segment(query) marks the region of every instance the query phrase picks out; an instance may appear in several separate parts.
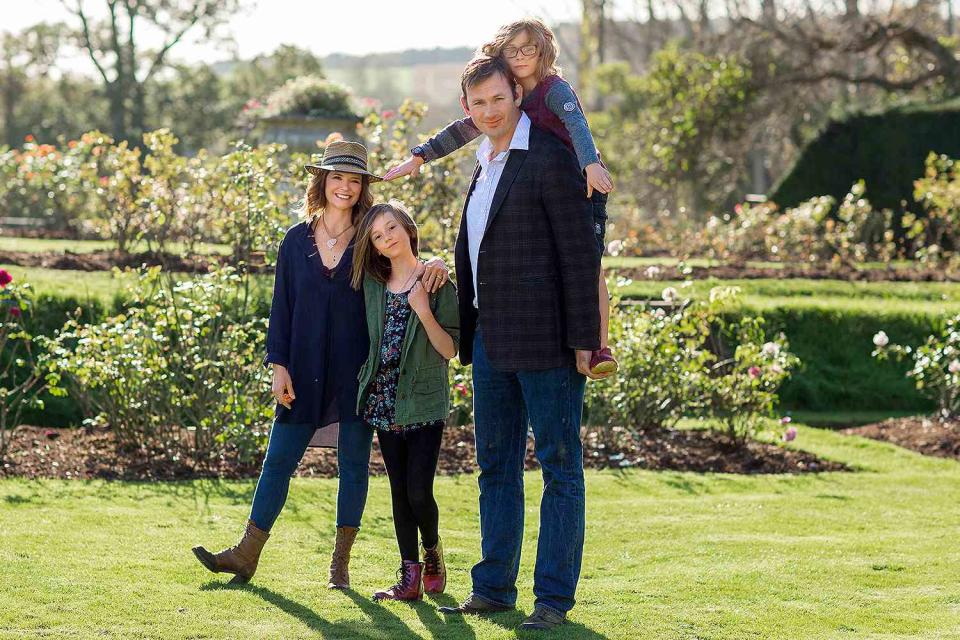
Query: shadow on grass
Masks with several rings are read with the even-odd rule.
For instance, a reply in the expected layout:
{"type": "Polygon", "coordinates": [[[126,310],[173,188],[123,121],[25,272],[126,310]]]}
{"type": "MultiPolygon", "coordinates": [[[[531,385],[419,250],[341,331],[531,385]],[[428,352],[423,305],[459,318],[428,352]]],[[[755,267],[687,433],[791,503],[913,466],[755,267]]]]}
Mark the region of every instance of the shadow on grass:
{"type": "MultiPolygon", "coordinates": [[[[255,595],[301,622],[313,631],[328,639],[357,638],[388,638],[400,640],[418,640],[422,637],[414,632],[395,614],[385,607],[353,590],[340,591],[330,593],[346,595],[362,612],[369,621],[329,621],[307,606],[272,590],[258,585],[232,585],[217,581],[211,581],[199,587],[201,591],[238,590],[255,595]]],[[[430,634],[435,637],[453,637],[476,640],[472,627],[465,626],[452,629],[442,618],[433,606],[423,601],[410,604],[430,634]]]]}
{"type": "MultiPolygon", "coordinates": [[[[392,640],[411,640],[422,638],[386,606],[377,603],[353,590],[331,592],[342,594],[350,599],[368,619],[368,622],[349,621],[333,622],[325,619],[312,609],[303,604],[265,587],[251,584],[237,585],[211,580],[200,587],[201,591],[237,590],[247,592],[260,598],[296,619],[312,630],[331,640],[351,637],[362,638],[378,638],[388,637],[392,640]]],[[[438,612],[437,606],[453,606],[459,603],[451,596],[446,594],[429,595],[430,599],[406,604],[412,608],[430,635],[435,638],[455,638],[467,640],[476,640],[477,636],[472,626],[470,616],[444,616],[438,612]]],[[[523,632],[517,630],[527,614],[519,610],[484,616],[483,619],[509,631],[515,631],[519,637],[541,637],[540,631],[523,632]]],[[[606,640],[606,636],[597,633],[579,623],[569,622],[560,628],[549,633],[551,638],[569,638],[579,640],[606,640]]]]}

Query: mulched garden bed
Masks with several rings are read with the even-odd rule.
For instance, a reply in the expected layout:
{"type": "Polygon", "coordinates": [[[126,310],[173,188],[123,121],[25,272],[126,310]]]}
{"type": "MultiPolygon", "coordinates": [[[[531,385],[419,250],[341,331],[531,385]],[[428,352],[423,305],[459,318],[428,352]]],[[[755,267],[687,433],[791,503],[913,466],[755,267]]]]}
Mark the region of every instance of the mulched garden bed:
{"type": "Polygon", "coordinates": [[[857,435],[894,444],[926,455],[960,460],[960,420],[942,420],[932,417],[913,416],[900,418],[892,418],[881,422],[843,430],[845,434],[857,435]]]}
{"type": "MultiPolygon", "coordinates": [[[[849,470],[840,463],[822,460],[807,452],[754,441],[742,448],[733,447],[722,434],[704,430],[651,430],[632,436],[621,430],[589,428],[583,432],[585,466],[589,468],[642,469],[749,474],[782,473],[798,474],[812,472],[849,470]]],[[[83,428],[71,429],[51,429],[24,426],[13,433],[6,463],[0,469],[0,476],[39,478],[151,480],[181,480],[201,477],[250,478],[259,475],[260,463],[243,465],[227,458],[208,468],[196,469],[189,459],[172,462],[154,459],[145,451],[123,452],[115,448],[113,434],[108,431],[83,428]]],[[[476,472],[473,426],[446,428],[438,472],[445,475],[476,472]]],[[[336,453],[329,449],[309,449],[298,471],[301,477],[336,477],[336,453]]],[[[370,472],[377,475],[386,473],[375,438],[370,472]]],[[[528,442],[526,469],[537,469],[532,439],[528,442]]]]}
{"type": "Polygon", "coordinates": [[[59,253],[41,253],[14,251],[0,251],[0,263],[29,267],[39,267],[51,269],[89,271],[108,271],[115,267],[123,268],[127,267],[136,268],[143,266],[161,266],[165,269],[178,272],[205,273],[222,261],[219,257],[211,261],[210,256],[182,256],[170,254],[142,253],[121,254],[114,251],[98,251],[86,253],[63,252],[59,253]]]}

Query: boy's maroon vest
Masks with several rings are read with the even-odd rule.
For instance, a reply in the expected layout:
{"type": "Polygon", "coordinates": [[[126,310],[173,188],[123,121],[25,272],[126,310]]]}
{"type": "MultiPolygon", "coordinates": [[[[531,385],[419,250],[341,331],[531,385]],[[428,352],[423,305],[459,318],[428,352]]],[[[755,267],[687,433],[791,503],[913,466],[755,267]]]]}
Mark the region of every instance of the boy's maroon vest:
{"type": "MultiPolygon", "coordinates": [[[[565,126],[558,116],[551,111],[547,105],[545,98],[550,89],[559,82],[564,82],[560,76],[554,75],[547,75],[528,96],[524,97],[521,106],[522,110],[527,114],[533,124],[549,132],[558,138],[573,152],[573,146],[571,137],[565,126]]],[[[577,98],[577,105],[583,113],[582,106],[577,98]]]]}

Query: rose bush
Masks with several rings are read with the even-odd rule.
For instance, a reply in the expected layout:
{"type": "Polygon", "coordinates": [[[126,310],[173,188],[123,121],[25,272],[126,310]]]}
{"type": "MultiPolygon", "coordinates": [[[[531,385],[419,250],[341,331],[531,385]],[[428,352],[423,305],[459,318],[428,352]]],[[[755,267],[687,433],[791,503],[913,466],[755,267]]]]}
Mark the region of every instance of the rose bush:
{"type": "Polygon", "coordinates": [[[54,395],[63,393],[58,386],[59,376],[49,370],[39,362],[33,336],[26,330],[25,315],[30,313],[32,302],[32,292],[29,284],[15,284],[12,277],[6,270],[0,269],[0,463],[4,460],[12,433],[19,426],[22,413],[28,407],[43,408],[43,402],[38,396],[45,389],[54,395]]]}
{"type": "Polygon", "coordinates": [[[261,365],[266,333],[266,317],[252,307],[243,278],[230,268],[187,280],[178,280],[156,268],[141,272],[128,310],[97,324],[83,325],[71,319],[53,341],[49,356],[57,371],[62,373],[70,394],[79,400],[92,424],[110,427],[121,445],[141,454],[176,461],[186,457],[200,465],[211,463],[225,451],[243,460],[255,459],[265,445],[272,409],[268,371],[261,365]]]}
{"type": "Polygon", "coordinates": [[[959,417],[960,413],[960,314],[948,320],[939,334],[930,335],[924,344],[914,348],[908,345],[892,344],[889,337],[884,331],[879,331],[874,337],[873,341],[875,348],[871,354],[880,361],[888,358],[911,359],[914,365],[906,374],[915,380],[916,389],[936,402],[939,415],[946,419],[959,417]]]}

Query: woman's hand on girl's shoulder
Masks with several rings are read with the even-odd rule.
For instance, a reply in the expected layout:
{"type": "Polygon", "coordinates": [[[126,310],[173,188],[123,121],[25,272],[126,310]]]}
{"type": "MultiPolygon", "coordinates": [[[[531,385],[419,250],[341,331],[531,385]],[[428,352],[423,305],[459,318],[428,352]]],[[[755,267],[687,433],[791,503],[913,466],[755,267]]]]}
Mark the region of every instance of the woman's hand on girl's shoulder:
{"type": "Polygon", "coordinates": [[[424,265],[424,271],[421,280],[425,289],[429,293],[436,293],[449,278],[449,270],[442,258],[434,257],[424,265]]]}

